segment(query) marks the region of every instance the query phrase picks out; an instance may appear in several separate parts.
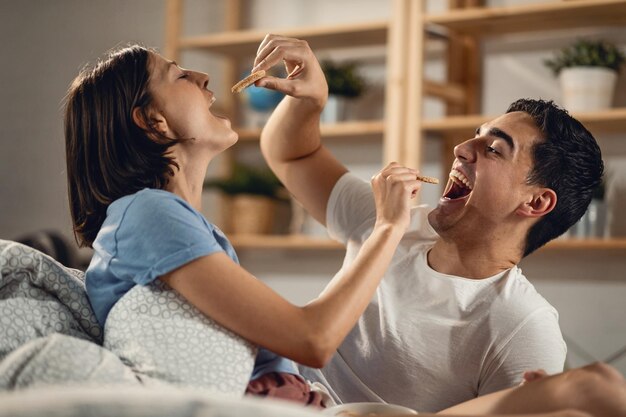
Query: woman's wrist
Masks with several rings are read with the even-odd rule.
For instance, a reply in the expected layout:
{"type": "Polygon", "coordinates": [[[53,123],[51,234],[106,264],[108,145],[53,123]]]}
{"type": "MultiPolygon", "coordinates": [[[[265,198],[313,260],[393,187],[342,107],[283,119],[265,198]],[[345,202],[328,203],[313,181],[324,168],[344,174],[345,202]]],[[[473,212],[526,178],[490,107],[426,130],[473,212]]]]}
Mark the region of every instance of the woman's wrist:
{"type": "Polygon", "coordinates": [[[406,231],[406,227],[397,223],[381,220],[377,220],[374,226],[374,231],[382,235],[392,237],[402,237],[405,231],[406,231]]]}

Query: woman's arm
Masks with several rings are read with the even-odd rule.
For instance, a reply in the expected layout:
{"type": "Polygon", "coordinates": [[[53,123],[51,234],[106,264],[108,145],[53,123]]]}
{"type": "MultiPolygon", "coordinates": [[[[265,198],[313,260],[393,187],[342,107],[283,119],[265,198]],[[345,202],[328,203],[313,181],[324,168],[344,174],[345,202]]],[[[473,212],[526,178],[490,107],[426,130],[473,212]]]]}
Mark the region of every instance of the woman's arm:
{"type": "Polygon", "coordinates": [[[299,307],[291,304],[235,263],[225,253],[215,253],[193,261],[161,277],[168,284],[206,315],[245,338],[274,352],[308,366],[321,367],[326,363],[362,314],[374,293],[410,220],[410,200],[421,184],[415,179],[418,172],[392,163],[371,180],[377,209],[377,219],[372,233],[366,241],[352,264],[332,280],[322,294],[305,306],[299,307]]]}

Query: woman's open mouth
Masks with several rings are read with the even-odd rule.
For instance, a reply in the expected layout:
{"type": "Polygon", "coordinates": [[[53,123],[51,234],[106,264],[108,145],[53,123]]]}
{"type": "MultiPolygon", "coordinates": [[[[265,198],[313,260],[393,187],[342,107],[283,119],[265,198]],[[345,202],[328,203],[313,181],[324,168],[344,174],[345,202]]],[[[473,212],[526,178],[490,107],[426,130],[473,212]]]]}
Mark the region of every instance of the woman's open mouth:
{"type": "Polygon", "coordinates": [[[450,173],[449,176],[451,180],[451,185],[442,197],[445,200],[456,200],[464,198],[468,196],[472,192],[473,186],[468,178],[464,174],[454,168],[450,173]]]}

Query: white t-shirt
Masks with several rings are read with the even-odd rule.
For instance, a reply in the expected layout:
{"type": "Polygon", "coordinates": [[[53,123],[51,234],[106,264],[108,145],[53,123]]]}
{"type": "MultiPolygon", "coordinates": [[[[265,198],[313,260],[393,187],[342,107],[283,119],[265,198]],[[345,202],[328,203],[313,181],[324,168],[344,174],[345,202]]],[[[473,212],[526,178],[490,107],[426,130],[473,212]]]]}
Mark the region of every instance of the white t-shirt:
{"type": "MultiPolygon", "coordinates": [[[[524,371],[542,368],[551,373],[562,372],[567,350],[558,325],[558,313],[535,289],[516,267],[492,277],[479,280],[469,279],[439,273],[428,266],[426,255],[438,236],[427,221],[428,208],[421,206],[413,209],[411,223],[396,252],[387,273],[366,310],[326,367],[320,370],[302,367],[301,371],[306,378],[326,385],[337,402],[353,402],[370,401],[400,404],[422,412],[435,412],[475,397],[519,384],[524,371]]],[[[362,243],[371,232],[375,221],[375,205],[370,184],[346,173],[338,182],[331,193],[327,209],[327,226],[332,237],[346,243],[347,252],[342,269],[353,261],[362,243]]]]}

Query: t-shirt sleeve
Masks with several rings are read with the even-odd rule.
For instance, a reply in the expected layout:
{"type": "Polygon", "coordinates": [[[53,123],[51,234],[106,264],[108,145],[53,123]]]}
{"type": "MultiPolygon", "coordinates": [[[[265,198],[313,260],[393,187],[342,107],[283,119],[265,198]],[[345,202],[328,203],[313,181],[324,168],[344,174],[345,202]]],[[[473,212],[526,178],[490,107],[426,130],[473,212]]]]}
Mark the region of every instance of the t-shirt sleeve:
{"type": "Polygon", "coordinates": [[[209,254],[224,250],[210,229],[199,214],[177,199],[160,195],[138,195],[129,205],[123,215],[115,235],[116,245],[116,254],[111,262],[111,271],[120,278],[130,280],[140,285],[145,285],[162,275],[196,259],[209,254]]]}
{"type": "Polygon", "coordinates": [[[257,379],[263,375],[271,372],[286,373],[298,375],[300,374],[294,362],[276,354],[264,348],[259,348],[256,358],[253,372],[251,378],[251,380],[257,379]]]}
{"type": "Polygon", "coordinates": [[[504,341],[503,345],[497,349],[494,356],[486,365],[482,373],[478,388],[478,395],[483,395],[518,385],[522,382],[522,378],[525,371],[543,369],[549,374],[555,374],[563,371],[567,350],[558,323],[558,316],[554,308],[542,308],[533,312],[521,323],[508,340],[504,341]]]}
{"type": "Polygon", "coordinates": [[[332,191],[327,205],[326,222],[329,234],[333,238],[345,244],[348,240],[353,239],[362,241],[365,237],[364,232],[374,225],[376,217],[376,208],[372,189],[370,184],[350,173],[345,173],[337,182],[332,191]]]}

